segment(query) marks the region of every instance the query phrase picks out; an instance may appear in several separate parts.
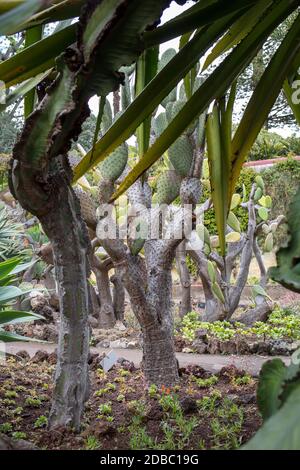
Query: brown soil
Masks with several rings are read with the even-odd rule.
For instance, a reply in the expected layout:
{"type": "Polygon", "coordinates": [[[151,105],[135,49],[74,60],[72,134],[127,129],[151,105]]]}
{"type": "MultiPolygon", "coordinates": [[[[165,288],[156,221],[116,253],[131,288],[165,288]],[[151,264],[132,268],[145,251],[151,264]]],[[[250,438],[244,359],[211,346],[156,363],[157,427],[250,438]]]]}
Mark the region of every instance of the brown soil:
{"type": "Polygon", "coordinates": [[[8,436],[22,437],[43,449],[79,449],[100,448],[104,450],[139,448],[152,448],[160,445],[162,449],[207,449],[211,448],[228,449],[235,448],[248,441],[261,424],[255,401],[256,380],[248,378],[244,386],[235,377],[243,377],[243,373],[233,367],[224,369],[218,375],[218,380],[216,384],[202,388],[195,382],[197,378],[210,379],[211,375],[198,366],[191,366],[181,370],[180,385],[173,390],[165,389],[159,390],[150,397],[144,382],[142,372],[128,362],[120,364],[106,375],[99,367],[99,358],[95,358],[91,365],[91,397],[87,405],[80,434],[60,429],[51,432],[47,430],[42,417],[39,428],[37,419],[42,416],[48,417],[52,390],[52,379],[55,365],[39,356],[27,362],[10,359],[0,367],[0,432],[6,432],[8,436]],[[166,402],[180,403],[183,425],[178,425],[175,419],[178,413],[166,408],[166,402]],[[184,438],[184,431],[192,418],[196,419],[191,429],[184,438]],[[166,440],[166,434],[163,430],[164,426],[171,430],[172,440],[166,440]],[[16,433],[21,432],[27,434],[21,436],[16,433]],[[165,399],[165,405],[160,401],[165,399]]]}

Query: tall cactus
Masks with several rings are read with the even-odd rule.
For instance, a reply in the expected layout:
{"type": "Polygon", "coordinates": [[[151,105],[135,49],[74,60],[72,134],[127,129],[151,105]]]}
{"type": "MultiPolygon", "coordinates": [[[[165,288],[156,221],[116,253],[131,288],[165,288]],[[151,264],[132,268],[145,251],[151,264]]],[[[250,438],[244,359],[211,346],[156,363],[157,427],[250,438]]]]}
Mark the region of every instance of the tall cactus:
{"type": "Polygon", "coordinates": [[[72,139],[76,140],[81,130],[82,123],[89,116],[88,100],[95,94],[105,96],[119,87],[125,77],[119,70],[122,66],[131,64],[143,48],[142,34],[148,26],[156,22],[169,2],[165,0],[126,1],[122,0],[88,0],[79,18],[77,41],[60,56],[56,65],[56,78],[35,110],[27,119],[19,141],[14,149],[10,181],[11,191],[23,207],[39,218],[53,246],[57,280],[59,288],[61,315],[61,324],[53,404],[50,419],[50,426],[69,425],[79,429],[84,403],[88,396],[88,364],[89,332],[87,319],[89,311],[88,278],[90,270],[87,261],[89,246],[86,228],[82,221],[78,201],[71,187],[71,171],[66,158],[72,139]]]}

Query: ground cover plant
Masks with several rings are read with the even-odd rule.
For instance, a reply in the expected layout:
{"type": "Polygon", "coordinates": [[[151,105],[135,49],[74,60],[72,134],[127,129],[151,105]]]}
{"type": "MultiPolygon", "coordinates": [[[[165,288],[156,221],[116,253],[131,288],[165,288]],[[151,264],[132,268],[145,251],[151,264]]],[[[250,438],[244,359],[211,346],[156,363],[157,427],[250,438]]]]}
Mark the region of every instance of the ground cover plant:
{"type": "Polygon", "coordinates": [[[0,432],[14,441],[26,440],[42,449],[75,449],[82,450],[133,449],[177,450],[186,449],[202,450],[207,449],[236,449],[249,440],[258,428],[261,421],[255,402],[256,379],[251,378],[245,373],[234,368],[223,369],[219,374],[212,375],[201,368],[192,366],[181,370],[180,382],[174,387],[145,386],[142,371],[125,361],[108,373],[104,373],[95,358],[91,363],[91,378],[92,382],[91,397],[87,404],[80,433],[58,429],[50,432],[47,428],[49,411],[53,386],[51,378],[55,367],[52,356],[44,355],[44,359],[37,357],[24,363],[24,359],[9,359],[6,364],[0,366],[1,375],[0,384],[0,432]]]}

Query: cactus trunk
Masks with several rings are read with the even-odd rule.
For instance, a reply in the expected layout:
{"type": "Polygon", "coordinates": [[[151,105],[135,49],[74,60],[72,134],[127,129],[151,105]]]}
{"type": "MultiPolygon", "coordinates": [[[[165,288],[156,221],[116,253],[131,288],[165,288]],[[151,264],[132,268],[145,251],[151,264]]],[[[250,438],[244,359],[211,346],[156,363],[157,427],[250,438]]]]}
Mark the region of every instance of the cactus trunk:
{"type": "Polygon", "coordinates": [[[84,409],[84,404],[88,397],[89,389],[88,366],[89,342],[89,331],[88,318],[90,301],[89,297],[88,276],[89,272],[88,259],[88,238],[85,226],[81,219],[78,201],[72,189],[66,181],[66,179],[62,179],[55,192],[52,196],[52,208],[47,214],[40,218],[43,227],[52,244],[60,305],[61,320],[60,325],[58,351],[58,360],[55,377],[54,393],[49,423],[51,428],[59,426],[70,426],[79,431],[81,417],[84,409]]]}

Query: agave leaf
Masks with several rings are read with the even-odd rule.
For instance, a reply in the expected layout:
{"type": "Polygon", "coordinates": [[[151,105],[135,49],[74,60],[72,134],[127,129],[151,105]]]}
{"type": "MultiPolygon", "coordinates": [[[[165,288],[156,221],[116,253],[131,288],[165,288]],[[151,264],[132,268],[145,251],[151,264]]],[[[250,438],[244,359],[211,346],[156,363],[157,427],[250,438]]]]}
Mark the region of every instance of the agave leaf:
{"type": "MultiPolygon", "coordinates": [[[[249,34],[231,53],[200,87],[173,120],[164,132],[149,149],[144,157],[127,176],[117,191],[113,196],[113,200],[117,198],[133,184],[141,175],[145,171],[159,159],[170,146],[208,106],[214,97],[224,95],[229,87],[246,66],[250,63],[255,56],[258,49],[277,25],[291,13],[296,6],[296,0],[288,4],[279,3],[271,9],[249,34]]],[[[112,135],[107,135],[107,139],[105,139],[105,147],[103,140],[101,149],[103,153],[101,158],[105,158],[107,149],[112,140],[112,135]]],[[[80,169],[78,165],[77,178],[83,172],[87,170],[88,166],[82,164],[80,169]]],[[[126,139],[130,136],[130,132],[124,133],[119,140],[126,139]]],[[[239,169],[237,165],[235,169],[237,176],[239,169]]],[[[193,39],[184,47],[188,47],[194,39],[193,39]]],[[[294,37],[295,31],[292,32],[294,37]]]]}
{"type": "Polygon", "coordinates": [[[247,35],[256,24],[259,19],[270,5],[272,2],[272,0],[260,0],[249,10],[240,17],[232,26],[229,30],[222,38],[214,47],[208,56],[203,66],[203,71],[207,69],[215,60],[227,51],[236,45],[247,36],[247,35]]]}
{"type": "Polygon", "coordinates": [[[22,341],[20,342],[28,341],[41,343],[45,343],[46,341],[35,339],[37,338],[32,338],[5,331],[4,331],[0,329],[0,341],[5,342],[11,342],[22,341]]]}
{"type": "Polygon", "coordinates": [[[18,6],[8,11],[0,16],[0,35],[8,35],[22,24],[29,18],[45,4],[47,3],[47,0],[28,0],[22,3],[18,6]]]}
{"type": "Polygon", "coordinates": [[[40,315],[30,312],[11,310],[3,310],[5,311],[0,311],[0,325],[8,324],[12,324],[28,322],[39,320],[44,320],[44,317],[40,315]]]}
{"type": "Polygon", "coordinates": [[[0,80],[4,82],[7,88],[18,84],[50,69],[55,66],[55,59],[69,46],[76,40],[76,36],[77,24],[74,24],[41,40],[8,59],[0,64],[0,80]]]}
{"type": "MultiPolygon", "coordinates": [[[[224,31],[233,20],[233,17],[226,18],[207,28],[205,35],[199,33],[181,49],[175,57],[166,65],[137,97],[97,144],[96,143],[93,161],[90,161],[90,151],[77,166],[74,171],[74,182],[87,171],[100,162],[133,134],[138,126],[152,113],[163,100],[194,65],[210,46],[224,31]]],[[[162,153],[170,146],[168,144],[162,153]]],[[[172,138],[170,143],[174,143],[172,138]]]]}
{"type": "MultiPolygon", "coordinates": [[[[155,76],[157,73],[158,65],[159,47],[150,48],[143,53],[139,58],[136,65],[136,74],[135,93],[137,97],[155,76]]],[[[140,158],[145,154],[149,147],[150,136],[151,126],[151,115],[145,119],[145,121],[138,127],[137,132],[138,153],[140,158]]]]}
{"type": "Polygon", "coordinates": [[[150,32],[145,33],[144,38],[146,46],[148,47],[159,44],[194,30],[218,20],[218,19],[234,12],[240,12],[250,7],[256,1],[250,0],[232,0],[229,2],[226,0],[212,1],[214,0],[202,0],[181,15],[150,32]]]}
{"type": "Polygon", "coordinates": [[[52,69],[50,70],[38,75],[35,77],[27,80],[23,83],[17,87],[6,97],[5,102],[6,103],[1,104],[0,102],[0,112],[1,112],[21,98],[25,95],[32,90],[34,90],[38,84],[42,81],[50,74],[52,69]]]}
{"type": "MultiPolygon", "coordinates": [[[[25,34],[25,48],[26,48],[41,40],[43,32],[43,28],[40,24],[39,26],[34,27],[27,30],[25,34]]],[[[35,96],[36,98],[35,88],[32,88],[31,90],[27,92],[24,98],[24,115],[26,119],[33,111],[35,103],[35,96]]]]}
{"type": "Polygon", "coordinates": [[[230,189],[232,195],[243,164],[248,153],[256,139],[281,89],[288,72],[295,57],[299,54],[300,46],[300,37],[299,39],[300,26],[299,15],[290,30],[270,62],[256,88],[247,107],[233,139],[232,148],[232,171],[230,189]]]}

